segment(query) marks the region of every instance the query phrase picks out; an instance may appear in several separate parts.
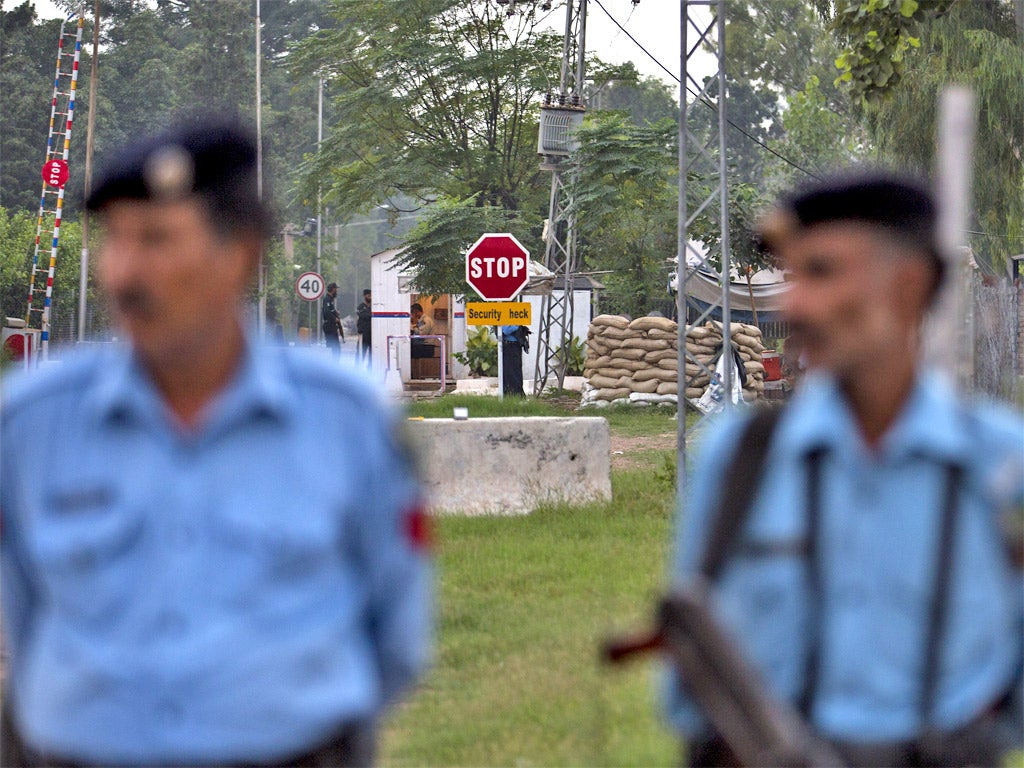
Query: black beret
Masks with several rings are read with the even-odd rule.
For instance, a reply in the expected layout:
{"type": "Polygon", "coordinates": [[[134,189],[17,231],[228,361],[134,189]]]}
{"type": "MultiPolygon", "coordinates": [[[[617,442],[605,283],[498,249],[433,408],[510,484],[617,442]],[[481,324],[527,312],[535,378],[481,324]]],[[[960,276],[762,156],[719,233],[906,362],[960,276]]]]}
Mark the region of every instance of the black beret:
{"type": "Polygon", "coordinates": [[[257,188],[257,144],[252,133],[236,121],[199,119],[181,123],[129,146],[111,157],[100,172],[97,183],[85,202],[89,210],[98,211],[111,202],[124,199],[156,201],[182,199],[194,196],[207,206],[215,225],[227,230],[254,229],[269,235],[270,218],[267,207],[260,201],[257,188]]]}
{"type": "Polygon", "coordinates": [[[935,239],[936,217],[936,204],[926,186],[914,179],[902,177],[882,171],[858,171],[826,178],[799,189],[783,199],[783,205],[791,211],[802,226],[845,220],[860,221],[897,230],[912,238],[922,237],[931,245],[935,239]]]}
{"type": "MultiPolygon", "coordinates": [[[[815,180],[782,197],[776,209],[799,229],[826,223],[843,221],[860,222],[886,229],[894,236],[921,252],[928,258],[936,272],[936,284],[940,283],[945,268],[938,242],[936,203],[926,184],[916,179],[881,170],[859,169],[815,180]]],[[[770,250],[777,236],[768,226],[761,229],[760,237],[762,249],[770,250]]]]}

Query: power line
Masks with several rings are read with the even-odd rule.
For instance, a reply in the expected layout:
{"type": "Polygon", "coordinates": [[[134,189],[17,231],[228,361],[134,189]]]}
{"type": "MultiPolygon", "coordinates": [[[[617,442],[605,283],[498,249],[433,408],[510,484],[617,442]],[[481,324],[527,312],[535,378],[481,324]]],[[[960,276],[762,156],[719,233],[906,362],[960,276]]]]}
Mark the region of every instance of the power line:
{"type": "MultiPolygon", "coordinates": [[[[794,168],[821,182],[821,177],[786,157],[746,131],[727,117],[726,122],[737,131],[756,144],[794,168]]],[[[615,19],[603,5],[600,0],[593,0],[597,5],[614,24],[654,63],[669,75],[677,83],[681,84],[680,78],[663,64],[638,41],[615,19]]],[[[1010,240],[1021,240],[1007,234],[991,233],[973,230],[964,230],[965,234],[1010,240]]],[[[686,89],[689,94],[717,113],[717,105],[696,93],[687,84],[686,89]]]]}
{"type": "MultiPolygon", "coordinates": [[[[763,142],[735,123],[727,117],[726,121],[731,127],[766,151],[773,155],[792,167],[813,178],[820,180],[818,175],[786,157],[763,142]]],[[[630,34],[607,10],[599,0],[593,0],[597,5],[614,24],[643,52],[656,64],[678,83],[682,85],[679,77],[665,66],[630,34]]],[[[687,92],[713,110],[717,112],[718,108],[715,104],[691,89],[689,85],[685,85],[687,92]]]]}

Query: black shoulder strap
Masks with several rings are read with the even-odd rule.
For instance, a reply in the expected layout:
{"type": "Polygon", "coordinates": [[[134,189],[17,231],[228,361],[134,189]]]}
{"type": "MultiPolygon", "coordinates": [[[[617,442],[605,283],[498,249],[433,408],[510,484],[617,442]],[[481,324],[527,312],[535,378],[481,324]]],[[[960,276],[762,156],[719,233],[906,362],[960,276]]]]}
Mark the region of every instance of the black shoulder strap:
{"type": "Polygon", "coordinates": [[[946,631],[950,587],[952,578],[958,510],[958,500],[963,474],[962,468],[954,464],[947,468],[944,502],[939,528],[933,585],[926,637],[922,686],[919,710],[922,726],[926,730],[933,727],[942,655],[946,631]]]}
{"type": "Polygon", "coordinates": [[[725,479],[726,486],[721,494],[720,501],[712,519],[710,531],[700,570],[701,574],[711,582],[717,577],[728,558],[746,520],[754,494],[760,482],[771,437],[782,411],[778,408],[762,408],[755,413],[747,424],[729,464],[725,479]]]}

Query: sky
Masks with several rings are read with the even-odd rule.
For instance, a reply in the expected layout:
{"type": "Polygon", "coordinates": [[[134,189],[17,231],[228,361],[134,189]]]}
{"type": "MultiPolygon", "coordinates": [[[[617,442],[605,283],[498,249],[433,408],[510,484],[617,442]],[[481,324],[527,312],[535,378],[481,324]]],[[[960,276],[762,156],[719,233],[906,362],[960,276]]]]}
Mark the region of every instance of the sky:
{"type": "MultiPolygon", "coordinates": [[[[679,70],[680,40],[679,4],[670,0],[640,0],[634,5],[633,0],[588,0],[586,49],[609,63],[633,61],[641,75],[656,77],[677,90],[676,76],[679,70]],[[641,50],[626,33],[622,32],[612,19],[618,22],[650,55],[641,50]]],[[[51,0],[35,0],[37,12],[42,19],[61,17],[61,13],[51,0]]],[[[564,7],[556,6],[551,15],[551,24],[559,31],[564,30],[564,7]]],[[[20,4],[21,0],[0,0],[4,8],[20,4]]],[[[262,0],[264,6],[275,0],[262,0]]]]}

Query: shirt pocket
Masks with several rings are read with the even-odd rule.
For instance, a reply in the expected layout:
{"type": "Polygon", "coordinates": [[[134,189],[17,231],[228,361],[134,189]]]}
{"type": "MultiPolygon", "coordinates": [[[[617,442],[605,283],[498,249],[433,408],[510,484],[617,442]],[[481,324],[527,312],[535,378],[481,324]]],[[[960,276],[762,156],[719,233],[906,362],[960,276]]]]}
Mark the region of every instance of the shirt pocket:
{"type": "Polygon", "coordinates": [[[720,586],[724,615],[737,641],[779,695],[789,695],[795,691],[801,674],[801,662],[807,630],[806,595],[806,541],[803,537],[781,536],[760,536],[745,540],[737,546],[720,586]]]}
{"type": "Polygon", "coordinates": [[[253,499],[250,503],[220,505],[212,513],[213,532],[226,564],[231,563],[241,571],[278,584],[291,584],[312,579],[324,574],[337,558],[339,547],[335,516],[331,512],[331,503],[325,499],[310,499],[307,495],[300,504],[275,504],[253,499]]]}
{"type": "Polygon", "coordinates": [[[132,573],[132,565],[142,554],[144,525],[142,511],[115,486],[104,481],[83,480],[73,484],[50,489],[43,498],[40,514],[32,521],[32,551],[53,600],[64,610],[81,617],[101,617],[123,603],[124,594],[139,576],[132,573]]]}

